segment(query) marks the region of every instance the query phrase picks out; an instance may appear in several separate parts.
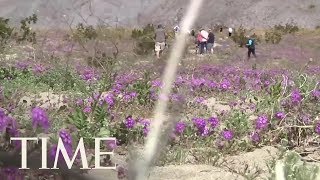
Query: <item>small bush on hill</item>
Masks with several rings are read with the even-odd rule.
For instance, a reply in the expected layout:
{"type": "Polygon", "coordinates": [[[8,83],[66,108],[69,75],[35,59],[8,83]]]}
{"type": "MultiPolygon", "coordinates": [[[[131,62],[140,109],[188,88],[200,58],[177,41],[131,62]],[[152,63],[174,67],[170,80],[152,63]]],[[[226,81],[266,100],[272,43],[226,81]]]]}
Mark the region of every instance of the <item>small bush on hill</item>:
{"type": "Polygon", "coordinates": [[[298,26],[291,23],[287,23],[286,25],[276,25],[275,24],[274,29],[279,31],[284,34],[289,34],[294,33],[299,31],[299,27],[298,26]]]}
{"type": "Polygon", "coordinates": [[[265,33],[265,41],[268,43],[277,44],[282,40],[282,36],[287,34],[291,34],[296,32],[299,31],[299,27],[295,25],[288,23],[285,25],[276,25],[265,33]]]}
{"type": "Polygon", "coordinates": [[[20,26],[17,30],[9,25],[9,19],[7,19],[0,17],[0,52],[4,51],[7,45],[11,40],[20,43],[27,41],[27,42],[36,43],[36,33],[32,31],[30,25],[36,23],[38,19],[36,14],[32,14],[34,15],[27,17],[20,21],[20,26]]]}
{"type": "Polygon", "coordinates": [[[246,44],[247,40],[246,36],[247,30],[241,25],[238,29],[234,31],[234,33],[232,37],[232,39],[235,43],[239,44],[240,47],[242,47],[246,44]]]}
{"type": "Polygon", "coordinates": [[[15,33],[16,41],[19,43],[25,42],[25,41],[33,43],[36,43],[36,33],[31,31],[31,27],[30,26],[31,24],[35,24],[38,20],[36,13],[31,16],[27,17],[19,22],[21,23],[19,31],[15,33]]]}
{"type": "Polygon", "coordinates": [[[265,32],[265,39],[266,43],[278,44],[281,40],[282,39],[282,35],[280,31],[275,29],[272,29],[265,32]]]}
{"type": "Polygon", "coordinates": [[[94,27],[90,25],[88,26],[86,26],[81,23],[79,23],[76,27],[76,31],[74,33],[74,38],[78,40],[83,39],[86,41],[89,40],[95,39],[98,35],[94,27]]]}
{"type": "Polygon", "coordinates": [[[309,9],[314,9],[316,6],[314,4],[310,4],[309,7],[309,9]]]}
{"type": "Polygon", "coordinates": [[[11,36],[13,30],[14,29],[10,27],[8,23],[9,23],[9,19],[5,19],[0,17],[0,52],[4,49],[5,43],[6,45],[9,40],[11,36]]]}
{"type": "Polygon", "coordinates": [[[131,37],[136,40],[136,45],[133,51],[139,55],[145,55],[149,53],[154,47],[155,43],[154,42],[154,37],[155,29],[153,25],[151,24],[149,24],[142,29],[143,30],[138,29],[134,29],[132,32],[131,37]]]}

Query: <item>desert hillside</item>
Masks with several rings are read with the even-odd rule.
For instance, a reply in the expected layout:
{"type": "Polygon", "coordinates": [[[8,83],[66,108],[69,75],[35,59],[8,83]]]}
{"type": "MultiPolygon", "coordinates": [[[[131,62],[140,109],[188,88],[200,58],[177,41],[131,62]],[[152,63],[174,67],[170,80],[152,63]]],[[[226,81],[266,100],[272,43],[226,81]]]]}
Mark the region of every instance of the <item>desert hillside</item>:
{"type": "MultiPolygon", "coordinates": [[[[23,17],[30,15],[34,12],[38,14],[39,18],[38,26],[45,27],[68,27],[68,24],[75,24],[85,21],[90,24],[99,24],[103,23],[111,25],[130,26],[134,26],[143,25],[147,23],[161,23],[169,25],[176,24],[178,20],[186,9],[186,0],[114,0],[32,0],[0,0],[0,16],[11,18],[13,23],[17,23],[23,17]]],[[[204,0],[206,1],[198,21],[196,25],[200,26],[221,23],[228,25],[235,26],[242,24],[251,27],[259,28],[266,27],[276,24],[290,22],[294,22],[303,27],[312,28],[320,25],[320,0],[282,0],[281,2],[277,0],[249,0],[245,1],[227,0],[204,0]]]]}

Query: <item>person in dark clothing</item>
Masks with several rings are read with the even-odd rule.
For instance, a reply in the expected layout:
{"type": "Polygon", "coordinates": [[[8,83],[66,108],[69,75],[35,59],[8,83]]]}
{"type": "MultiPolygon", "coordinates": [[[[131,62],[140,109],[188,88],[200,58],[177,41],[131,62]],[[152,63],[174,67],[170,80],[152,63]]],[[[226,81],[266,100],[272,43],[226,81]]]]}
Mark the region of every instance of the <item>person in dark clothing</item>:
{"type": "Polygon", "coordinates": [[[207,48],[207,52],[211,52],[213,55],[213,49],[214,45],[215,37],[211,29],[209,29],[209,32],[207,44],[206,50],[207,48]]]}
{"type": "Polygon", "coordinates": [[[190,35],[194,37],[195,37],[195,31],[196,30],[192,29],[190,35]]]}
{"type": "Polygon", "coordinates": [[[248,38],[248,43],[246,45],[248,49],[248,61],[250,58],[251,54],[253,54],[253,55],[256,59],[255,48],[255,39],[253,37],[255,36],[251,36],[250,39],[248,36],[249,40],[248,38]]]}

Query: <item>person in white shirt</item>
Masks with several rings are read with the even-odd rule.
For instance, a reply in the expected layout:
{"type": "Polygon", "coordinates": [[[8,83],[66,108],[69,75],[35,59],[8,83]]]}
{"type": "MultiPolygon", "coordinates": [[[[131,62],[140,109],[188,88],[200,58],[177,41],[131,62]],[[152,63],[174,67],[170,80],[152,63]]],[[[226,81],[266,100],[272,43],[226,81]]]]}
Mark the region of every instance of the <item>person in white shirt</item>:
{"type": "Polygon", "coordinates": [[[203,29],[200,31],[201,38],[200,45],[200,54],[204,54],[206,45],[207,45],[207,42],[209,33],[203,29]]]}
{"type": "Polygon", "coordinates": [[[180,31],[180,27],[178,25],[174,27],[174,30],[176,36],[180,31]]]}
{"type": "Polygon", "coordinates": [[[230,38],[233,32],[233,29],[231,27],[228,29],[229,33],[229,36],[230,38]]]}

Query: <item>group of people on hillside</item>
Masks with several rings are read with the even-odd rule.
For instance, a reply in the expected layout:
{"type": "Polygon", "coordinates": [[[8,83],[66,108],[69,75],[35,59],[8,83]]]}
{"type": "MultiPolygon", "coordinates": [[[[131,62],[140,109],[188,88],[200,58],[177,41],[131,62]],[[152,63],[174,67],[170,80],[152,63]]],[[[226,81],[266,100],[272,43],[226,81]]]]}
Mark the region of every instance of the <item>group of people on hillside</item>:
{"type": "MultiPolygon", "coordinates": [[[[200,29],[197,35],[194,35],[196,38],[197,49],[200,49],[196,52],[200,52],[198,53],[202,55],[205,53],[209,53],[207,52],[213,53],[213,49],[215,41],[215,36],[211,29],[210,28],[207,32],[205,29],[200,29]]],[[[193,36],[193,33],[192,34],[193,36]]]]}
{"type": "MultiPolygon", "coordinates": [[[[204,29],[200,29],[196,35],[194,30],[190,31],[190,35],[194,37],[195,37],[197,46],[197,53],[198,51],[200,55],[202,55],[206,53],[210,53],[212,54],[214,52],[213,47],[214,49],[215,40],[215,36],[211,28],[207,31],[204,29]]],[[[155,31],[155,50],[157,58],[159,59],[162,53],[166,46],[167,36],[164,29],[162,25],[158,25],[157,29],[155,31]]],[[[248,40],[247,44],[246,45],[248,49],[248,60],[250,57],[252,53],[256,58],[255,49],[255,39],[251,36],[252,37],[247,36],[248,40]]],[[[180,30],[179,26],[175,26],[174,28],[175,34],[178,34],[180,30]]],[[[233,32],[232,28],[227,29],[229,33],[229,37],[231,37],[233,32]]],[[[220,32],[222,32],[222,28],[221,27],[220,32]]]]}

